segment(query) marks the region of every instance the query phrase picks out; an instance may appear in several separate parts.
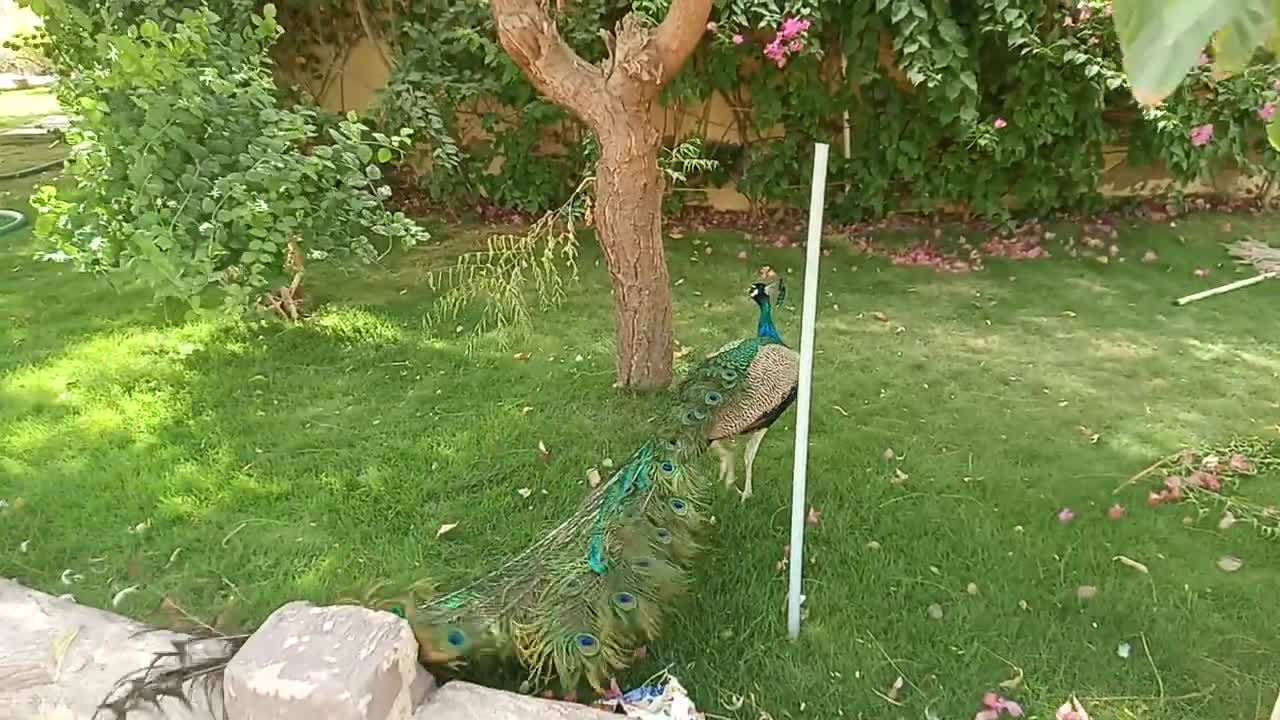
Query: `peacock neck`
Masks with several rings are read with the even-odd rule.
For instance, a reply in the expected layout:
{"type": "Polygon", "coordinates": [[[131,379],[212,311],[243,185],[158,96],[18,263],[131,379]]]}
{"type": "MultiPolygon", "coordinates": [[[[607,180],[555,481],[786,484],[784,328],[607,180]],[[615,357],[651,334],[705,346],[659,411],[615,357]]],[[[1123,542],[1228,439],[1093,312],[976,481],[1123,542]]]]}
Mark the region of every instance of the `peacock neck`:
{"type": "Polygon", "coordinates": [[[758,335],[761,338],[766,338],[781,344],[782,340],[773,322],[770,305],[767,298],[757,298],[756,301],[759,308],[758,335]]]}

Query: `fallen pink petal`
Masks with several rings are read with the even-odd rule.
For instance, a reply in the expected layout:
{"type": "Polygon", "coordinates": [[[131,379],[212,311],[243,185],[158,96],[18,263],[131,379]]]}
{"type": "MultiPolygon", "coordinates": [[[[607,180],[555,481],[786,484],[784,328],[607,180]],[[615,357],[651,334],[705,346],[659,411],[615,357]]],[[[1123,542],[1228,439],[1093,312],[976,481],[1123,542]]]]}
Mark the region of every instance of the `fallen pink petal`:
{"type": "Polygon", "coordinates": [[[993,125],[994,129],[1002,129],[1008,126],[1008,122],[1002,117],[999,117],[994,120],[993,125]]]}
{"type": "Polygon", "coordinates": [[[744,35],[740,34],[734,34],[731,39],[733,44],[737,45],[741,45],[745,40],[744,35]]]}
{"type": "Polygon", "coordinates": [[[1113,504],[1108,510],[1108,517],[1113,520],[1118,520],[1124,517],[1125,513],[1125,506],[1118,504],[1113,504]]]}
{"type": "Polygon", "coordinates": [[[1233,454],[1229,460],[1229,467],[1234,471],[1244,473],[1249,473],[1253,472],[1253,463],[1247,458],[1240,454],[1233,454]]]}
{"type": "Polygon", "coordinates": [[[1057,519],[1062,523],[1070,523],[1074,518],[1074,513],[1069,507],[1063,507],[1057,514],[1057,519]]]}
{"type": "Polygon", "coordinates": [[[706,30],[710,32],[715,32],[718,27],[717,23],[713,21],[706,23],[706,30]]]}
{"type": "Polygon", "coordinates": [[[808,512],[807,519],[807,524],[812,527],[816,527],[820,524],[822,517],[822,513],[811,507],[808,512]]]}

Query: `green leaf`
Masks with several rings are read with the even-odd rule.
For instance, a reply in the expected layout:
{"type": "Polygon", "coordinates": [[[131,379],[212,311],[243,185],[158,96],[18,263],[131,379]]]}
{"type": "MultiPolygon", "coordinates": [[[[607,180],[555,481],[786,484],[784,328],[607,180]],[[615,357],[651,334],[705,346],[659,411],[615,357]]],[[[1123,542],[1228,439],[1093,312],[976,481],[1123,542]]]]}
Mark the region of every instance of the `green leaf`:
{"type": "Polygon", "coordinates": [[[1275,150],[1280,150],[1280,116],[1278,116],[1267,124],[1267,136],[1270,143],[1275,150]]]}
{"type": "Polygon", "coordinates": [[[373,155],[373,151],[369,146],[361,144],[355,147],[355,151],[361,163],[369,163],[372,159],[373,155]]]}
{"type": "Polygon", "coordinates": [[[381,179],[382,175],[380,168],[375,165],[368,165],[365,171],[366,175],[370,180],[375,181],[381,179]]]}
{"type": "Polygon", "coordinates": [[[1230,73],[1241,72],[1260,46],[1264,44],[1275,29],[1275,21],[1264,1],[1243,9],[1240,15],[1227,24],[1214,38],[1215,69],[1230,73]]]}
{"type": "Polygon", "coordinates": [[[265,19],[274,19],[277,15],[277,7],[272,3],[266,3],[262,9],[262,14],[265,19]]]}
{"type": "Polygon", "coordinates": [[[384,147],[378,149],[377,156],[378,162],[383,163],[391,162],[392,154],[391,149],[384,147]]]}
{"type": "Polygon", "coordinates": [[[1253,29],[1241,30],[1259,17],[1272,17],[1267,0],[1114,0],[1113,12],[1124,61],[1124,70],[1130,81],[1135,98],[1142,104],[1157,105],[1174,90],[1198,60],[1203,50],[1217,31],[1230,24],[1240,24],[1235,31],[1240,37],[1232,42],[1232,52],[1238,52],[1241,44],[1254,35],[1253,29]]]}

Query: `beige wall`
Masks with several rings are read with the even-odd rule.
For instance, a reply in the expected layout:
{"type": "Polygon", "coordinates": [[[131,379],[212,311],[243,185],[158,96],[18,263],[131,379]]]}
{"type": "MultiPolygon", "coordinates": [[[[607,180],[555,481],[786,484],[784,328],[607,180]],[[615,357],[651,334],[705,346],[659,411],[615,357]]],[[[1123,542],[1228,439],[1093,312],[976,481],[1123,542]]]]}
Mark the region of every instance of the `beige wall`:
{"type": "MultiPolygon", "coordinates": [[[[339,69],[335,69],[335,78],[318,98],[323,107],[334,111],[363,110],[373,101],[375,95],[388,79],[388,69],[376,47],[363,38],[350,51],[339,69]]],[[[693,106],[663,107],[655,108],[655,120],[668,138],[703,137],[710,141],[725,143],[740,143],[742,138],[730,100],[716,92],[707,102],[693,106]]],[[[1102,194],[1113,197],[1130,197],[1150,194],[1174,184],[1158,165],[1134,166],[1125,162],[1124,148],[1110,148],[1104,152],[1102,194]]],[[[1233,172],[1223,172],[1216,179],[1216,185],[1195,184],[1184,189],[1189,192],[1256,193],[1263,181],[1233,172]]],[[[731,185],[723,187],[693,188],[705,193],[708,205],[720,210],[745,210],[751,208],[748,199],[731,185]]],[[[482,139],[484,134],[478,127],[464,128],[464,140],[482,139]]],[[[540,151],[554,152],[561,148],[560,144],[550,139],[540,151]]],[[[784,129],[776,127],[764,137],[781,137],[784,129]]],[[[502,163],[500,158],[489,168],[490,172],[500,172],[502,163]]],[[[833,152],[841,152],[840,137],[833,139],[833,152]]]]}

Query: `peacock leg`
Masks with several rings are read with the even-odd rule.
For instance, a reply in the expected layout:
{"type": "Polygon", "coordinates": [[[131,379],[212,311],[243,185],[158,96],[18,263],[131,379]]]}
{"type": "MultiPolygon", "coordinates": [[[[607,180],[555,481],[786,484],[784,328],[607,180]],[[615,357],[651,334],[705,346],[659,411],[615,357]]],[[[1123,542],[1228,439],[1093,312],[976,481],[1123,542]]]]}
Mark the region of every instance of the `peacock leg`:
{"type": "Polygon", "coordinates": [[[725,447],[719,439],[711,443],[711,447],[716,451],[720,459],[720,479],[724,484],[726,488],[735,486],[735,460],[733,451],[725,447]]]}
{"type": "Polygon", "coordinates": [[[744,460],[746,468],[746,479],[744,488],[741,494],[743,502],[752,496],[752,469],[755,457],[766,433],[769,428],[763,428],[749,435],[744,453],[744,460]]]}

